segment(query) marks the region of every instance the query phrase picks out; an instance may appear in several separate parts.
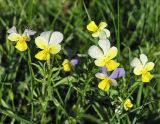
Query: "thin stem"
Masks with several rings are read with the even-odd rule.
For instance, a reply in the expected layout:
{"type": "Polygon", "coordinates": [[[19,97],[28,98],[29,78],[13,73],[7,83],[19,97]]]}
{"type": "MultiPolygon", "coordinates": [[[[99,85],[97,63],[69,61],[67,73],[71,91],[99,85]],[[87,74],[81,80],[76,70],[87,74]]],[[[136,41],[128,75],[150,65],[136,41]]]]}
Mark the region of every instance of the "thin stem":
{"type": "Polygon", "coordinates": [[[91,18],[89,14],[84,1],[83,2],[83,3],[86,13],[88,17],[89,21],[91,21],[91,18]]]}
{"type": "Polygon", "coordinates": [[[136,100],[137,107],[140,106],[141,102],[142,93],[143,89],[143,84],[141,84],[139,88],[138,94],[137,97],[137,102],[136,100]]]}
{"type": "Polygon", "coordinates": [[[28,63],[29,69],[31,80],[31,85],[30,89],[31,93],[31,121],[33,121],[34,115],[34,110],[33,97],[33,84],[34,74],[31,63],[32,63],[31,59],[30,50],[28,47],[28,61],[29,59],[28,63]],[[33,76],[33,80],[32,78],[33,76]]]}
{"type": "Polygon", "coordinates": [[[119,56],[120,56],[120,8],[119,1],[121,0],[118,0],[117,6],[118,12],[118,19],[117,24],[118,28],[117,33],[117,44],[119,56]]]}
{"type": "MultiPolygon", "coordinates": [[[[51,79],[52,75],[51,64],[51,60],[50,58],[47,62],[48,68],[48,77],[47,81],[48,79],[47,83],[48,82],[47,86],[49,87],[47,87],[48,91],[49,99],[51,100],[53,98],[52,94],[52,90],[51,83],[52,83],[51,79]]],[[[53,57],[53,59],[54,59],[54,58],[53,57]]]]}

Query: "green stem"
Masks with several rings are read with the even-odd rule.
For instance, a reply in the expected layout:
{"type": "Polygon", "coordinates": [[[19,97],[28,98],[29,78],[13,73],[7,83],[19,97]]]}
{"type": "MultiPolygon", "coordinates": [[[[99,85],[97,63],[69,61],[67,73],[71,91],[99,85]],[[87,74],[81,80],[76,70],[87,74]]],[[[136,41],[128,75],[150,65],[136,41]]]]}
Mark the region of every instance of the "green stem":
{"type": "Polygon", "coordinates": [[[43,111],[42,116],[41,123],[44,123],[46,118],[46,114],[48,102],[50,99],[51,101],[53,97],[52,95],[52,91],[51,87],[52,89],[51,84],[51,78],[52,74],[51,65],[51,59],[47,60],[49,61],[45,61],[47,62],[47,67],[48,73],[47,77],[48,75],[47,80],[45,83],[46,84],[42,84],[45,85],[47,89],[44,89],[48,91],[46,91],[47,93],[47,95],[45,94],[45,92],[44,90],[44,94],[45,96],[46,95],[46,96],[43,97],[45,98],[45,102],[44,100],[45,105],[43,107],[43,111]]]}
{"type": "Polygon", "coordinates": [[[91,20],[91,18],[89,14],[86,6],[84,1],[83,0],[83,5],[84,7],[89,20],[90,22],[91,20]]]}
{"type": "Polygon", "coordinates": [[[31,93],[31,121],[33,121],[34,115],[34,110],[33,97],[33,80],[35,76],[34,75],[34,74],[31,63],[32,63],[30,52],[30,49],[28,49],[28,63],[29,69],[31,80],[31,85],[30,89],[31,93]],[[32,80],[32,78],[33,78],[33,79],[32,80]]]}
{"type": "Polygon", "coordinates": [[[117,44],[119,56],[120,58],[120,8],[119,1],[121,0],[118,0],[117,6],[118,12],[118,19],[117,24],[118,28],[117,33],[117,44]]]}
{"type": "Polygon", "coordinates": [[[52,94],[52,90],[51,83],[52,83],[51,79],[52,75],[51,64],[51,60],[50,58],[47,62],[48,68],[48,79],[47,83],[49,84],[47,84],[48,88],[47,86],[48,91],[48,95],[50,100],[53,98],[52,94]]]}
{"type": "Polygon", "coordinates": [[[138,95],[137,94],[137,99],[136,103],[137,107],[139,107],[141,103],[141,100],[143,88],[143,84],[141,84],[139,88],[138,95]]]}
{"type": "Polygon", "coordinates": [[[33,17],[33,0],[30,0],[29,3],[29,21],[30,25],[32,25],[33,17]]]}

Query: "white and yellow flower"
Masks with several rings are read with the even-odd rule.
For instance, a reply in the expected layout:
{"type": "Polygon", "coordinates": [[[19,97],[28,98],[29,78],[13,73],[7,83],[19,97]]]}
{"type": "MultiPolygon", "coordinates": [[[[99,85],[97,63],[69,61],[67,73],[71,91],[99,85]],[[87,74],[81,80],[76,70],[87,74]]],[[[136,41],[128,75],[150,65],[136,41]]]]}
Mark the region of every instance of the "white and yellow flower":
{"type": "Polygon", "coordinates": [[[37,32],[27,29],[26,28],[23,34],[18,33],[15,26],[14,26],[6,32],[10,33],[10,35],[8,37],[9,40],[12,41],[16,42],[16,44],[15,48],[16,48],[20,51],[26,51],[28,47],[27,45],[27,41],[31,40],[30,39],[30,36],[35,34],[37,32]]]}
{"type": "Polygon", "coordinates": [[[92,32],[92,36],[95,37],[99,37],[101,39],[105,39],[110,37],[110,32],[107,28],[106,30],[107,24],[106,22],[100,22],[100,24],[99,25],[95,25],[97,24],[93,21],[92,21],[87,25],[87,29],[91,32],[92,32]]]}
{"type": "Polygon", "coordinates": [[[36,46],[42,50],[36,54],[35,57],[40,60],[49,60],[50,58],[50,54],[55,55],[53,54],[57,54],[61,49],[61,47],[60,43],[62,42],[63,38],[63,34],[57,31],[54,32],[48,31],[41,33],[40,36],[38,36],[35,40],[35,44],[38,45],[36,46]]]}
{"type": "Polygon", "coordinates": [[[131,63],[131,66],[134,67],[134,74],[137,75],[142,75],[142,82],[150,82],[150,81],[153,77],[153,75],[149,72],[152,70],[153,70],[155,64],[152,62],[148,62],[148,59],[146,55],[144,54],[140,54],[140,58],[134,58],[131,63]]]}
{"type": "Polygon", "coordinates": [[[118,63],[114,60],[113,60],[117,55],[118,51],[116,47],[112,46],[114,47],[110,47],[110,43],[108,39],[104,39],[106,40],[99,40],[98,42],[98,46],[99,44],[100,48],[94,45],[89,48],[88,53],[92,58],[96,59],[95,61],[95,65],[99,66],[100,67],[106,66],[106,67],[108,71],[112,71],[116,69],[120,64],[118,63]]]}

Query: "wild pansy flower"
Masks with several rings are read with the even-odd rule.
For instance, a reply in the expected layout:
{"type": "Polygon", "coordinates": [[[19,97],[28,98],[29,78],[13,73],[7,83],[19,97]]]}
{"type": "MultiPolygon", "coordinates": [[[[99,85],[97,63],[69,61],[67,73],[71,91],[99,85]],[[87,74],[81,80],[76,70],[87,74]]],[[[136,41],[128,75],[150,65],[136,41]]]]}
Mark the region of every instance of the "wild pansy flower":
{"type": "Polygon", "coordinates": [[[65,59],[62,64],[63,66],[64,71],[67,72],[71,71],[73,68],[74,70],[74,68],[78,63],[78,59],[73,59],[71,60],[65,59]]]}
{"type": "Polygon", "coordinates": [[[126,99],[124,103],[123,104],[124,108],[126,111],[131,108],[133,107],[133,105],[130,99],[126,99]]]}
{"type": "Polygon", "coordinates": [[[78,60],[79,59],[75,58],[72,59],[73,56],[71,48],[70,50],[69,48],[68,53],[69,59],[65,59],[62,64],[63,66],[64,71],[67,72],[68,72],[74,69],[74,67],[78,64],[78,60]]]}
{"type": "Polygon", "coordinates": [[[102,73],[96,73],[96,75],[95,76],[100,79],[102,80],[98,85],[98,87],[102,90],[106,91],[109,90],[109,89],[111,85],[116,86],[118,85],[117,81],[114,79],[119,78],[125,75],[125,70],[122,68],[118,68],[112,72],[110,76],[107,74],[107,72],[106,67],[103,67],[102,69],[102,73]]]}
{"type": "Polygon", "coordinates": [[[117,55],[118,51],[116,47],[112,46],[114,47],[110,47],[110,43],[108,39],[104,39],[106,40],[99,40],[98,42],[98,46],[99,44],[100,48],[94,45],[89,48],[88,53],[91,57],[96,59],[95,62],[96,65],[100,67],[106,66],[106,67],[108,71],[112,71],[116,69],[120,64],[113,60],[117,55]]]}
{"type": "Polygon", "coordinates": [[[131,66],[134,67],[134,74],[137,75],[142,75],[142,82],[150,82],[150,81],[153,77],[153,75],[149,72],[152,70],[153,70],[155,64],[152,62],[148,62],[148,59],[146,55],[144,54],[140,54],[140,58],[134,58],[131,63],[131,66]]]}
{"type": "Polygon", "coordinates": [[[35,57],[40,60],[49,60],[50,58],[50,54],[54,54],[53,55],[58,53],[61,49],[61,47],[60,43],[61,43],[63,39],[63,34],[61,32],[55,31],[56,32],[49,31],[48,31],[41,33],[40,36],[38,36],[35,40],[35,44],[38,45],[36,46],[42,50],[36,54],[35,57]]]}
{"type": "Polygon", "coordinates": [[[110,32],[107,28],[106,30],[107,24],[106,22],[100,22],[100,24],[99,25],[95,25],[97,24],[93,21],[92,21],[87,25],[87,29],[91,32],[92,32],[92,36],[95,37],[99,37],[101,39],[105,39],[110,37],[110,32]]]}
{"type": "Polygon", "coordinates": [[[12,41],[16,42],[16,44],[15,49],[16,47],[19,51],[23,51],[27,50],[28,47],[26,42],[30,40],[30,36],[35,34],[36,32],[32,30],[26,29],[24,30],[23,34],[18,33],[15,26],[14,26],[6,32],[10,33],[8,37],[9,40],[12,41]]]}

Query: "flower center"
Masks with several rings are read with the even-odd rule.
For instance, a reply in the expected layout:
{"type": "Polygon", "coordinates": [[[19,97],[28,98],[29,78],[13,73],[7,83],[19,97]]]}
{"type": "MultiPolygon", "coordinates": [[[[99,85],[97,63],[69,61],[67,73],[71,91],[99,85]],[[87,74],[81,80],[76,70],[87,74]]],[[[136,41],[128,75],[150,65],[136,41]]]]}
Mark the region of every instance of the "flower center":
{"type": "Polygon", "coordinates": [[[18,41],[21,42],[25,42],[29,40],[30,39],[26,36],[24,35],[20,37],[18,41]]]}
{"type": "Polygon", "coordinates": [[[108,64],[109,59],[110,60],[108,56],[106,56],[104,60],[106,64],[107,62],[108,64]]]}
{"type": "Polygon", "coordinates": [[[148,71],[145,69],[144,69],[140,72],[142,72],[142,75],[146,74],[148,71]]]}
{"type": "Polygon", "coordinates": [[[46,54],[50,52],[50,48],[45,48],[44,51],[46,54]]]}
{"type": "Polygon", "coordinates": [[[107,82],[111,84],[111,78],[109,77],[107,77],[105,78],[106,82],[107,82]]]}

